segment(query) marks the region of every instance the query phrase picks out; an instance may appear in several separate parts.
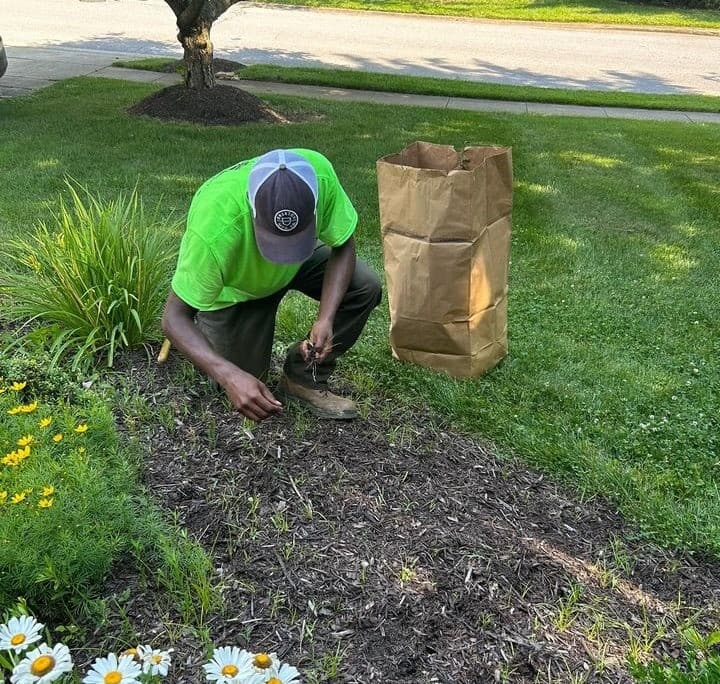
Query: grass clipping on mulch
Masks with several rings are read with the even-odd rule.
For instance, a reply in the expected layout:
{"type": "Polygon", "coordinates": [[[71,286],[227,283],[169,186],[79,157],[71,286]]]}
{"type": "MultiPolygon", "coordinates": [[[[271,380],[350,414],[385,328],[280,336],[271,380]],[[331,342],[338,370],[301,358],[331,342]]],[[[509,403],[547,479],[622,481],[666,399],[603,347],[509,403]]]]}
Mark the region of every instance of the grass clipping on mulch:
{"type": "Polygon", "coordinates": [[[259,98],[241,89],[228,85],[220,85],[200,90],[190,89],[182,85],[174,85],[156,92],[133,106],[128,110],[131,114],[148,116],[164,120],[184,121],[208,125],[238,125],[255,122],[285,123],[285,118],[273,110],[259,98]]]}

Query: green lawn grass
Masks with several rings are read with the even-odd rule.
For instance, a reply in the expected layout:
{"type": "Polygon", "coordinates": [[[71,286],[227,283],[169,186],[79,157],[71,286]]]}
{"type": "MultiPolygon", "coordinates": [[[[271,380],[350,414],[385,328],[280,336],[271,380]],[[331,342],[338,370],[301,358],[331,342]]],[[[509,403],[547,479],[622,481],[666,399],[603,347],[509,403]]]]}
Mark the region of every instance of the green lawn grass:
{"type": "MultiPolygon", "coordinates": [[[[720,113],[720,97],[692,95],[671,95],[532,87],[528,86],[516,86],[449,79],[401,76],[379,73],[334,69],[277,66],[261,64],[241,68],[237,73],[242,79],[353,89],[451,97],[590,106],[693,111],[720,113]]],[[[144,59],[116,62],[117,66],[147,70],[162,70],[178,60],[163,58],[144,58],[144,59]]]]}
{"type": "Polygon", "coordinates": [[[301,6],[410,13],[463,17],[534,21],[619,24],[642,26],[673,26],[691,28],[720,28],[720,11],[676,8],[658,5],[623,2],[619,0],[545,0],[534,2],[523,0],[467,0],[452,2],[437,2],[433,0],[420,0],[413,2],[400,0],[289,0],[268,0],[272,3],[301,6]]]}
{"type": "MultiPolygon", "coordinates": [[[[21,234],[47,214],[69,175],[108,197],[137,186],[143,199],[181,217],[202,180],[239,160],[279,146],[313,146],[332,160],[361,217],[357,238],[362,256],[381,267],[375,161],[417,139],[450,144],[512,145],[515,177],[514,228],[510,274],[509,357],[497,368],[478,380],[460,381],[391,359],[386,304],[379,310],[343,368],[367,404],[378,394],[412,406],[428,405],[459,428],[495,441],[502,453],[514,453],[573,484],[587,496],[609,495],[642,532],[666,545],[720,554],[720,497],[717,466],[718,438],[720,288],[716,274],[720,218],[720,126],[573,118],[498,115],[268,97],[269,102],[287,113],[302,112],[301,123],[287,125],[254,124],[243,128],[202,127],[130,118],[125,108],[152,90],[152,86],[96,79],[72,79],[28,97],[1,102],[0,238],[21,234]]],[[[295,298],[282,308],[278,330],[283,341],[305,332],[311,310],[295,298]]]]}

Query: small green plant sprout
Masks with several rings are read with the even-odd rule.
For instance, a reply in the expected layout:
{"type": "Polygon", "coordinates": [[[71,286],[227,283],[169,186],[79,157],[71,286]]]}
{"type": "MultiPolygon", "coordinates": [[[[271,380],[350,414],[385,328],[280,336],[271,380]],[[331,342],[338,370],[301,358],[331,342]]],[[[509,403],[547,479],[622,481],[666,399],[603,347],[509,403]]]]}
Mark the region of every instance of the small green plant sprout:
{"type": "Polygon", "coordinates": [[[663,623],[652,623],[648,616],[647,611],[643,608],[642,621],[638,630],[625,623],[623,626],[627,634],[628,640],[627,639],[628,647],[627,653],[629,661],[635,663],[643,663],[649,661],[653,648],[657,642],[666,636],[667,631],[663,623]]]}
{"type": "Polygon", "coordinates": [[[159,210],[147,214],[136,191],[106,202],[74,181],[66,181],[70,202],[62,198],[51,222],[41,222],[31,235],[9,241],[0,250],[0,292],[5,302],[5,316],[11,320],[38,323],[49,339],[54,364],[62,357],[70,356],[74,368],[86,366],[97,357],[103,357],[108,366],[113,366],[118,349],[138,347],[158,338],[160,314],[167,293],[175,255],[166,238],[175,228],[173,220],[160,218],[159,210]]]}
{"type": "Polygon", "coordinates": [[[271,522],[279,534],[290,532],[290,525],[287,516],[286,509],[284,506],[277,509],[271,517],[271,522]]]}
{"type": "Polygon", "coordinates": [[[342,649],[338,643],[334,652],[326,653],[323,657],[321,663],[321,670],[326,679],[332,681],[338,678],[342,664],[345,655],[346,649],[342,649]]]}
{"type": "Polygon", "coordinates": [[[553,623],[556,629],[561,632],[567,631],[575,621],[579,612],[578,603],[584,592],[583,587],[578,584],[573,584],[566,598],[560,600],[558,604],[558,609],[556,614],[553,619],[553,623]]]}
{"type": "Polygon", "coordinates": [[[404,586],[413,582],[417,578],[417,574],[415,567],[417,563],[417,559],[411,558],[403,562],[398,573],[398,577],[400,584],[404,586]]]}
{"type": "Polygon", "coordinates": [[[261,501],[259,495],[251,495],[247,497],[248,507],[248,511],[247,518],[252,521],[256,522],[261,501]]]}
{"type": "Polygon", "coordinates": [[[372,562],[372,558],[370,561],[364,560],[360,561],[360,566],[359,581],[361,585],[365,584],[367,580],[367,572],[368,568],[372,562]]]}
{"type": "Polygon", "coordinates": [[[633,572],[635,564],[634,560],[628,551],[622,539],[613,534],[610,540],[610,548],[615,567],[629,577],[633,572]]]}

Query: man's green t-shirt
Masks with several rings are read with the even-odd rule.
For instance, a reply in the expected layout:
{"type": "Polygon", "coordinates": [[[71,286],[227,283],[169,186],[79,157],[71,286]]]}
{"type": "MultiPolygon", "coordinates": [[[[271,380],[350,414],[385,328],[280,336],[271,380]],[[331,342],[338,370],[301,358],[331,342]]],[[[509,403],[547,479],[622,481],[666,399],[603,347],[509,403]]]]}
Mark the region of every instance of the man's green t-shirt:
{"type": "MultiPolygon", "coordinates": [[[[302,264],[282,265],[267,261],[260,253],[256,244],[252,221],[252,209],[247,195],[249,174],[255,159],[251,159],[224,170],[204,183],[193,197],[187,220],[187,227],[181,243],[177,266],[172,282],[172,289],[179,298],[200,311],[218,310],[240,302],[265,297],[277,292],[289,284],[302,264]]],[[[316,238],[330,247],[340,246],[353,235],[359,216],[341,185],[329,160],[318,152],[304,149],[293,149],[309,161],[317,174],[318,190],[316,221],[316,238]]]]}

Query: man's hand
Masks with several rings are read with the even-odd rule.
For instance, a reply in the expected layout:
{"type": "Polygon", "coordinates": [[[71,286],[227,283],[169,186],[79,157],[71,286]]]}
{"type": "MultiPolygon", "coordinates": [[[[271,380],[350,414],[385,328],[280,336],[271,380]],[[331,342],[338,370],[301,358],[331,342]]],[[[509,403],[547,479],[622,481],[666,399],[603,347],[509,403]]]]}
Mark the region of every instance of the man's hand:
{"type": "Polygon", "coordinates": [[[274,414],[282,411],[282,405],[273,395],[264,383],[252,375],[241,370],[237,369],[229,375],[223,378],[221,383],[235,408],[244,416],[254,421],[259,422],[274,414]]]}
{"type": "Polygon", "coordinates": [[[310,332],[307,340],[303,341],[301,348],[301,352],[306,363],[320,363],[325,360],[331,351],[333,346],[332,322],[324,319],[315,321],[310,332]]]}
{"type": "Polygon", "coordinates": [[[252,420],[259,421],[282,410],[282,405],[262,382],[225,359],[214,350],[193,322],[194,315],[197,311],[170,291],[163,316],[163,330],[175,347],[195,365],[223,386],[235,408],[243,415],[252,420]]]}

